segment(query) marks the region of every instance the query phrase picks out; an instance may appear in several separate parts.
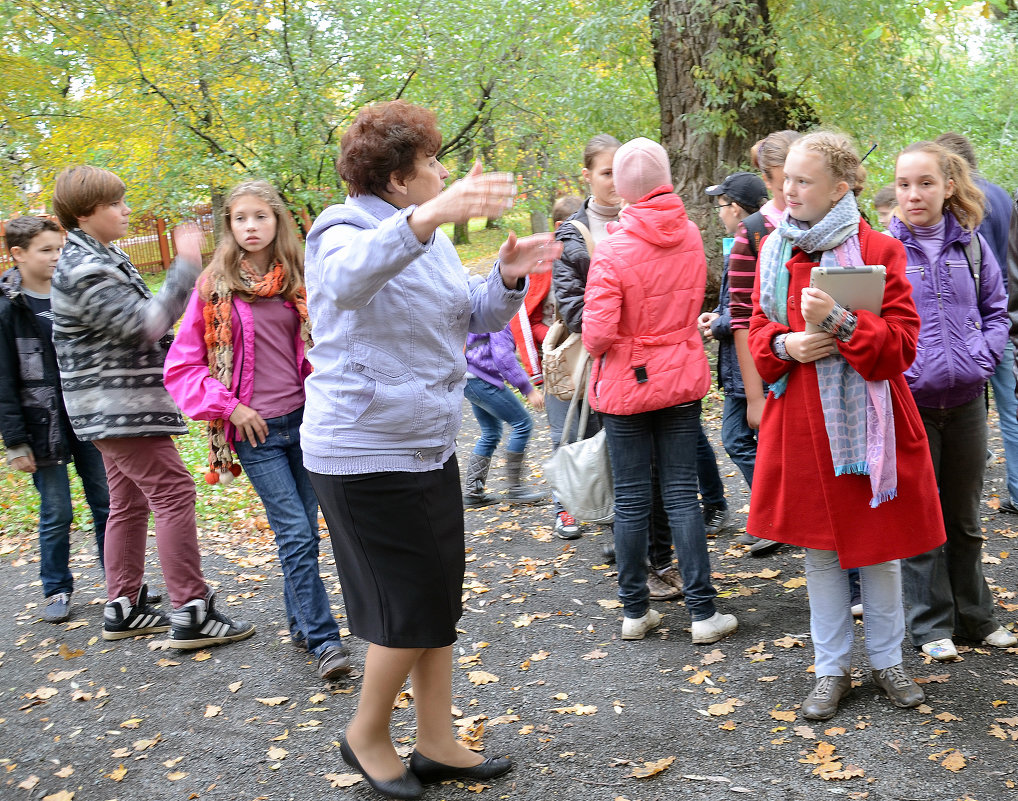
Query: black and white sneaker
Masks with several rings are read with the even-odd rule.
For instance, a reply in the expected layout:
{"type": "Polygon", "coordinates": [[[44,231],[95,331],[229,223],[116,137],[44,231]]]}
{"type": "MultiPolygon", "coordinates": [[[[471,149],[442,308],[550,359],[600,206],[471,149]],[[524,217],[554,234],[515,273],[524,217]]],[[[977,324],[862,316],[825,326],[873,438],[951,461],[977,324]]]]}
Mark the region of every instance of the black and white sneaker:
{"type": "Polygon", "coordinates": [[[704,520],[705,532],[707,536],[715,536],[726,527],[729,519],[729,511],[727,506],[723,506],[719,504],[708,504],[703,507],[702,512],[704,520]]]}
{"type": "Polygon", "coordinates": [[[210,593],[206,599],[196,599],[173,611],[170,616],[172,627],[170,638],[170,646],[180,650],[190,650],[236,642],[247,638],[254,634],[255,628],[252,623],[245,621],[234,621],[215,609],[215,593],[210,593]]]}
{"type": "Polygon", "coordinates": [[[106,603],[104,610],[104,625],[102,635],[105,640],[111,641],[143,635],[167,632],[170,628],[170,621],[161,611],[148,603],[147,586],[143,584],[133,605],[128,597],[123,596],[106,603]]]}

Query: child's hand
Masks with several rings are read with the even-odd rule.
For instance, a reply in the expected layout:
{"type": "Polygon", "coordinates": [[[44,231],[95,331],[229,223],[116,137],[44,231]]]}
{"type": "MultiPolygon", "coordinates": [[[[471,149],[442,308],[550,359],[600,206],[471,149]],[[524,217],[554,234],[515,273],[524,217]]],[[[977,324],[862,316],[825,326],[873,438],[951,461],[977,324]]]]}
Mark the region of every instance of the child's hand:
{"type": "Polygon", "coordinates": [[[174,228],[172,234],[176,251],[179,257],[193,264],[201,265],[201,247],[204,237],[202,231],[193,223],[185,223],[174,228]]]}
{"type": "Polygon", "coordinates": [[[542,411],[545,406],[545,402],[543,394],[537,389],[533,389],[526,397],[527,401],[538,411],[542,411]]]}
{"type": "Polygon", "coordinates": [[[264,443],[268,433],[268,428],[266,422],[257,411],[243,404],[238,404],[228,419],[237,428],[239,439],[246,440],[254,447],[259,443],[264,443]]]}
{"type": "Polygon", "coordinates": [[[835,338],[831,334],[824,332],[809,334],[802,332],[794,332],[787,335],[784,341],[786,352],[795,360],[802,363],[809,363],[834,354],[837,350],[835,338]]]}
{"type": "Polygon", "coordinates": [[[801,297],[801,313],[806,322],[819,326],[836,305],[834,298],[822,290],[811,287],[803,287],[801,297]]]}
{"type": "Polygon", "coordinates": [[[29,454],[27,455],[18,457],[11,460],[10,464],[13,469],[31,474],[35,473],[37,469],[33,454],[29,454]]]}
{"type": "Polygon", "coordinates": [[[717,319],[721,315],[711,312],[704,312],[697,318],[697,326],[702,336],[706,339],[712,339],[713,337],[712,331],[710,326],[713,321],[717,319]]]}

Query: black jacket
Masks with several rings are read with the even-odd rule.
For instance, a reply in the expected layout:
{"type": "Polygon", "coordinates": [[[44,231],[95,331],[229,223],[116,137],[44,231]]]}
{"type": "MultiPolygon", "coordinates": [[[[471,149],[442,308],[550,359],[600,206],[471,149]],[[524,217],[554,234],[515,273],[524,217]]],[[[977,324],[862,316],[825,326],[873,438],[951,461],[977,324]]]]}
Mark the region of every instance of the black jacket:
{"type": "Polygon", "coordinates": [[[559,313],[568,329],[574,333],[581,333],[585,290],[590,262],[590,255],[583,237],[578,229],[569,224],[569,220],[578,220],[589,228],[589,220],[587,215],[588,197],[581,209],[568,218],[555,233],[555,240],[562,242],[563,248],[561,258],[555,260],[553,267],[553,290],[559,313]]]}
{"type": "Polygon", "coordinates": [[[0,433],[8,450],[27,445],[31,447],[37,466],[42,467],[66,463],[72,459],[69,438],[72,434],[61,396],[59,372],[52,340],[43,333],[21,290],[21,274],[15,267],[0,276],[0,433]]]}

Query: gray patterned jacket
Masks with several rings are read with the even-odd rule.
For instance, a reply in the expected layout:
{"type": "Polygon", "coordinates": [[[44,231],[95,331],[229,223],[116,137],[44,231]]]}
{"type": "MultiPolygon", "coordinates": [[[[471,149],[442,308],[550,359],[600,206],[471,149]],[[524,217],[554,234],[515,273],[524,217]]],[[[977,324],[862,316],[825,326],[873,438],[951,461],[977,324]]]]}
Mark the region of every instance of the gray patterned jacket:
{"type": "Polygon", "coordinates": [[[77,228],[69,233],[52,282],[53,338],[58,361],[65,405],[74,431],[81,440],[186,434],[184,419],[164,388],[162,376],[165,354],[172,337],[172,326],[182,313],[201,267],[178,259],[172,264],[158,293],[154,297],[125,252],[114,245],[106,246],[77,228]]]}

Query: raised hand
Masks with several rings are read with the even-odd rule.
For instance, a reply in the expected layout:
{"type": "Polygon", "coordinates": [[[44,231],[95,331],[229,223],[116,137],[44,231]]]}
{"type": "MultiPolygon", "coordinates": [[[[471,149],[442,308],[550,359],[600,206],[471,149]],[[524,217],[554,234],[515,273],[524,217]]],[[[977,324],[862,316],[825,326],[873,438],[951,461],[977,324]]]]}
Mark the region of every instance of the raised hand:
{"type": "Polygon", "coordinates": [[[511,231],[499,251],[499,264],[503,281],[508,288],[515,289],[519,280],[529,274],[547,272],[552,268],[554,260],[560,256],[562,251],[562,243],[555,241],[553,233],[541,233],[518,239],[515,233],[511,231]]]}

